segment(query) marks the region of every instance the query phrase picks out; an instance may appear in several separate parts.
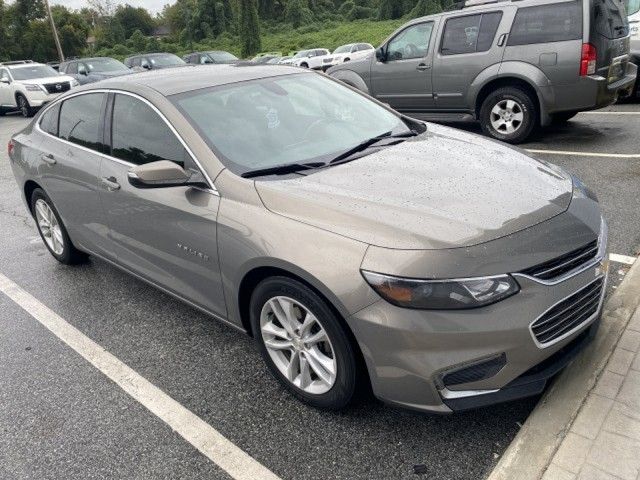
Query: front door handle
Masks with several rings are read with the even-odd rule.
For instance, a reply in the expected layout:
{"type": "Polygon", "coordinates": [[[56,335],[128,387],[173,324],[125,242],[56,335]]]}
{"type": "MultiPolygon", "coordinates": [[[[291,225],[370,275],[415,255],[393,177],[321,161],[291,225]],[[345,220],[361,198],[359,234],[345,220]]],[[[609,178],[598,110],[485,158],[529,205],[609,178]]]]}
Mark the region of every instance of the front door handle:
{"type": "Polygon", "coordinates": [[[53,154],[43,154],[42,156],[41,154],[41,159],[46,163],[50,165],[55,165],[57,162],[53,154]]]}
{"type": "Polygon", "coordinates": [[[117,181],[115,177],[103,177],[101,180],[102,185],[109,191],[116,191],[120,189],[121,187],[119,183],[117,181]]]}
{"type": "Polygon", "coordinates": [[[430,69],[431,67],[432,66],[424,63],[420,63],[416,68],[416,70],[421,71],[425,71],[430,69]]]}
{"type": "Polygon", "coordinates": [[[503,47],[505,44],[508,34],[505,33],[500,36],[498,41],[497,44],[498,47],[503,47]]]}

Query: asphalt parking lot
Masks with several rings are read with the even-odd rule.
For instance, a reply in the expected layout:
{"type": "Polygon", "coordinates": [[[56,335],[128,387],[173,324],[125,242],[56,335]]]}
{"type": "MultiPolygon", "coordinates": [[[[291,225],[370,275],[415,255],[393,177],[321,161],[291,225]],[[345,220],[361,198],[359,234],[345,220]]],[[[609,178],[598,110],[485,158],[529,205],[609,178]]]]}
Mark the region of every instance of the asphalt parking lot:
{"type": "MultiPolygon", "coordinates": [[[[15,284],[217,431],[281,479],[376,479],[421,478],[414,473],[414,465],[425,465],[424,479],[480,479],[491,469],[535,404],[536,398],[445,417],[413,414],[367,400],[340,414],[313,410],[287,395],[270,376],[250,339],[96,259],[76,268],[59,265],[46,251],[24,206],[10,170],[5,146],[11,135],[27,123],[14,115],[0,119],[0,274],[15,284]]],[[[59,339],[22,308],[0,292],[0,479],[121,478],[131,479],[226,478],[230,477],[164,422],[59,339]]],[[[537,156],[557,164],[578,175],[599,195],[610,229],[610,249],[620,261],[612,264],[611,288],[615,288],[624,276],[626,258],[640,253],[640,210],[637,205],[640,180],[640,105],[630,104],[579,115],[567,124],[546,129],[532,142],[523,146],[537,156]]]]}

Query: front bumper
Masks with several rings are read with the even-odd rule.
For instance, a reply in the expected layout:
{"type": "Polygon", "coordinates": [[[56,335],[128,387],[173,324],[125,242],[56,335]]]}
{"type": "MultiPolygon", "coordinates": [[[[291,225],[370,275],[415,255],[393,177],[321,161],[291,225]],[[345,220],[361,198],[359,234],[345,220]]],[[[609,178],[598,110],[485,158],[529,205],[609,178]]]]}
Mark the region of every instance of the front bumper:
{"type": "Polygon", "coordinates": [[[60,95],[60,93],[51,94],[45,93],[42,91],[26,91],[26,97],[31,107],[39,108],[52,101],[60,95]]]}
{"type": "Polygon", "coordinates": [[[514,274],[522,290],[516,295],[496,304],[473,310],[451,311],[430,311],[401,309],[381,300],[353,315],[348,321],[355,331],[369,369],[373,390],[376,396],[385,402],[416,410],[441,413],[448,413],[534,395],[541,392],[547,381],[567,364],[586,342],[584,333],[597,323],[600,316],[605,293],[608,269],[606,228],[604,223],[598,253],[595,259],[560,280],[544,281],[518,274],[514,274]],[[603,279],[604,285],[600,293],[597,312],[557,339],[544,345],[537,342],[531,328],[533,322],[553,307],[598,279],[603,279]],[[443,381],[446,374],[496,358],[505,358],[504,365],[490,375],[478,380],[446,386],[443,381]]]}

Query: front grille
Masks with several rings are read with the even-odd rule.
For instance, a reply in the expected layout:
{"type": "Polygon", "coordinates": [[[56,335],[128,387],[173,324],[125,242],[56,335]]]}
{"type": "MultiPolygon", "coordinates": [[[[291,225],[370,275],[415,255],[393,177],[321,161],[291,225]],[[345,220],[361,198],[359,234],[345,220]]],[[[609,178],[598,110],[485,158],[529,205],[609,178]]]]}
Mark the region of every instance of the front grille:
{"type": "Polygon", "coordinates": [[[553,341],[585,322],[590,318],[597,313],[604,286],[604,278],[600,278],[590,284],[553,307],[534,322],[531,327],[533,333],[535,337],[540,344],[545,344],[553,341]]]}
{"type": "Polygon", "coordinates": [[[599,244],[597,240],[595,240],[580,248],[549,261],[532,267],[521,272],[523,274],[543,280],[551,280],[561,276],[593,260],[597,256],[599,244]]]}
{"type": "Polygon", "coordinates": [[[70,82],[59,82],[57,83],[43,84],[46,89],[48,93],[61,93],[70,90],[70,82]]]}
{"type": "Polygon", "coordinates": [[[331,63],[333,60],[333,58],[325,58],[327,59],[323,59],[323,63],[331,63]]]}
{"type": "Polygon", "coordinates": [[[506,365],[506,354],[502,353],[501,355],[460,369],[446,374],[442,378],[443,384],[448,387],[482,380],[493,377],[495,375],[506,365]]]}

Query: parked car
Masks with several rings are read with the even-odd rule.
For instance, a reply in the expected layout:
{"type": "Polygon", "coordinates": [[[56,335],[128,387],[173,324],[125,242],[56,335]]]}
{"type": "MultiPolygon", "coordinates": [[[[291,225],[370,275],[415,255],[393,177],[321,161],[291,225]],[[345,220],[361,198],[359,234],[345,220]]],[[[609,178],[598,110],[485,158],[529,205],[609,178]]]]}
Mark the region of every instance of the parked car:
{"type": "Polygon", "coordinates": [[[52,68],[57,71],[59,71],[60,62],[58,61],[50,61],[45,63],[52,68]]]}
{"type": "MultiPolygon", "coordinates": [[[[640,0],[626,0],[626,5],[630,29],[630,53],[632,62],[640,66],[640,0]]],[[[640,94],[640,75],[636,81],[634,92],[636,99],[640,94]]]]}
{"type": "Polygon", "coordinates": [[[234,55],[225,51],[208,51],[204,52],[194,52],[183,57],[186,63],[193,64],[231,64],[238,63],[240,60],[234,55]]]}
{"type": "Polygon", "coordinates": [[[292,63],[294,55],[288,55],[280,58],[278,64],[285,65],[289,65],[292,63]]]}
{"type": "Polygon", "coordinates": [[[353,44],[349,44],[338,47],[333,53],[323,57],[322,60],[322,68],[325,70],[333,66],[354,60],[362,59],[375,54],[375,49],[371,44],[365,43],[355,43],[353,44]]]}
{"type": "Polygon", "coordinates": [[[629,60],[630,42],[627,19],[618,0],[557,0],[553,1],[521,0],[480,5],[413,20],[396,31],[377,51],[376,56],[360,61],[354,61],[331,68],[329,74],[372,95],[402,112],[418,118],[446,121],[479,121],[486,135],[511,143],[524,142],[538,125],[548,125],[554,121],[566,121],[578,112],[604,107],[629,94],[635,81],[637,69],[629,60]]]}
{"type": "Polygon", "coordinates": [[[261,55],[263,56],[254,57],[251,61],[251,63],[261,65],[267,64],[272,61],[272,60],[281,58],[280,56],[274,55],[261,55]]]}
{"type": "Polygon", "coordinates": [[[70,76],[62,75],[49,66],[39,63],[19,61],[21,62],[6,62],[0,65],[0,116],[10,111],[19,110],[24,117],[30,117],[41,107],[54,99],[61,93],[65,92],[78,85],[77,81],[70,76]]]}
{"type": "Polygon", "coordinates": [[[586,342],[598,323],[607,281],[607,231],[596,197],[585,185],[559,168],[534,159],[523,152],[468,133],[411,119],[328,77],[285,66],[224,66],[200,66],[198,75],[176,68],[169,83],[164,72],[149,72],[84,86],[51,104],[9,143],[10,163],[18,185],[43,240],[53,257],[66,265],[81,261],[89,254],[107,260],[253,337],[273,374],[292,394],[316,407],[342,408],[370,383],[374,393],[386,402],[424,411],[446,413],[540,393],[547,379],[559,371],[586,342]]]}
{"type": "Polygon", "coordinates": [[[169,53],[152,53],[146,54],[132,56],[125,59],[124,63],[128,68],[151,70],[176,67],[185,65],[187,63],[176,55],[169,53]]]}
{"type": "Polygon", "coordinates": [[[66,61],[60,64],[59,71],[72,77],[82,84],[93,83],[105,79],[135,73],[123,63],[115,59],[108,57],[94,57],[92,58],[83,58],[66,61]]]}
{"type": "Polygon", "coordinates": [[[322,69],[322,58],[325,56],[330,54],[330,51],[326,49],[311,49],[298,52],[294,57],[291,64],[298,67],[313,69],[322,69]]]}

